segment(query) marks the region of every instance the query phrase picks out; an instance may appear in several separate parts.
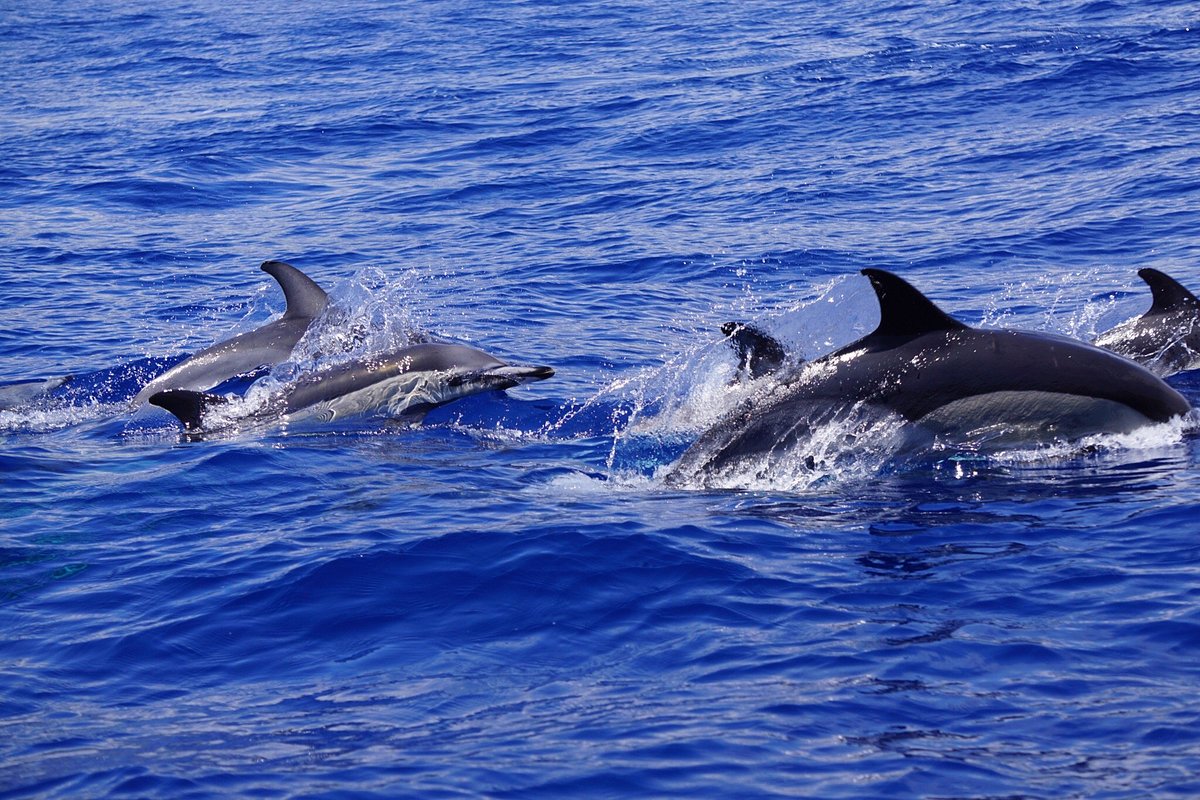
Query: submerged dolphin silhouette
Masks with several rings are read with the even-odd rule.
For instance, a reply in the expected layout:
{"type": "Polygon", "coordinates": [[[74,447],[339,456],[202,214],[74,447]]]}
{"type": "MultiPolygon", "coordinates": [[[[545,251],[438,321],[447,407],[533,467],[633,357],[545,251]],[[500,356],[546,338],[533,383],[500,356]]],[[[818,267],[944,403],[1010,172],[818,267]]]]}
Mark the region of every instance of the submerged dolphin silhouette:
{"type": "Polygon", "coordinates": [[[976,330],[950,317],[907,282],[883,270],[865,269],[880,304],[880,322],[875,331],[835,352],[811,362],[719,421],[690,447],[668,475],[667,482],[677,484],[700,481],[785,452],[818,427],[851,411],[894,415],[928,435],[954,437],[967,436],[985,429],[1004,431],[1024,439],[1073,438],[1097,432],[1125,432],[1146,424],[1164,422],[1190,412],[1188,401],[1145,368],[1098,347],[1059,336],[1013,330],[976,330]]]}
{"type": "Polygon", "coordinates": [[[314,419],[324,422],[365,414],[384,414],[393,418],[419,419],[425,412],[456,399],[485,391],[507,389],[524,383],[552,377],[554,369],[543,366],[512,366],[482,351],[462,345],[439,343],[419,343],[382,355],[352,361],[326,371],[314,373],[301,378],[265,404],[242,418],[219,419],[206,427],[207,411],[230,402],[223,396],[173,388],[151,396],[149,402],[173,413],[190,433],[276,421],[291,422],[314,419]]]}
{"type": "Polygon", "coordinates": [[[187,358],[151,381],[139,391],[132,402],[138,406],[158,393],[170,389],[204,390],[212,388],[231,378],[252,372],[262,367],[275,365],[287,359],[314,319],[324,311],[328,304],[326,292],[300,270],[282,261],[266,261],[260,267],[278,282],[284,294],[287,306],[281,317],[256,329],[217,343],[187,358]]]}
{"type": "Polygon", "coordinates": [[[1165,376],[1186,370],[1200,368],[1200,299],[1168,275],[1152,268],[1142,268],[1137,274],[1151,287],[1152,305],[1142,316],[1128,320],[1099,336],[1095,341],[1097,345],[1132,359],[1159,375],[1165,376]]]}

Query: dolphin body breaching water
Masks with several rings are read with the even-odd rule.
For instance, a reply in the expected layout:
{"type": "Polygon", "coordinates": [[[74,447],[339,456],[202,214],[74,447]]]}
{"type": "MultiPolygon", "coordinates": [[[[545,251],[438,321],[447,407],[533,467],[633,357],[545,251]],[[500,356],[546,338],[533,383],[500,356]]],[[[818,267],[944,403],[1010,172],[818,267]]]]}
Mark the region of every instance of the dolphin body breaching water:
{"type": "Polygon", "coordinates": [[[805,364],[722,418],[688,449],[665,478],[670,485],[714,484],[749,469],[761,477],[822,425],[853,415],[897,419],[920,440],[947,439],[963,442],[978,437],[1025,441],[1070,440],[1094,433],[1127,432],[1145,425],[1166,422],[1191,412],[1188,401],[1154,374],[1134,362],[1098,347],[1057,335],[1011,330],[974,329],[952,318],[907,282],[881,269],[865,269],[880,305],[880,323],[872,333],[828,355],[805,364]]]}
{"type": "Polygon", "coordinates": [[[1095,344],[1136,361],[1157,374],[1164,377],[1181,371],[1200,368],[1200,299],[1168,275],[1152,268],[1142,268],[1137,274],[1151,287],[1152,305],[1142,316],[1128,320],[1101,335],[1095,340],[1095,344]]]}
{"type": "Polygon", "coordinates": [[[286,299],[286,309],[281,317],[256,329],[217,343],[189,357],[152,380],[138,392],[132,402],[138,407],[156,394],[171,389],[203,390],[215,387],[229,379],[286,361],[314,320],[323,313],[328,305],[327,293],[305,274],[287,263],[272,260],[264,262],[260,267],[279,283],[286,299]]]}
{"type": "Polygon", "coordinates": [[[491,390],[502,390],[551,377],[555,370],[545,366],[512,366],[476,348],[446,343],[420,343],[377,356],[354,360],[325,371],[304,376],[244,416],[227,417],[222,410],[234,410],[224,396],[181,389],[171,389],[153,394],[148,401],[169,411],[179,419],[187,433],[205,433],[273,423],[291,423],[310,420],[326,423],[353,416],[381,415],[394,419],[418,421],[431,409],[457,399],[491,390]]]}

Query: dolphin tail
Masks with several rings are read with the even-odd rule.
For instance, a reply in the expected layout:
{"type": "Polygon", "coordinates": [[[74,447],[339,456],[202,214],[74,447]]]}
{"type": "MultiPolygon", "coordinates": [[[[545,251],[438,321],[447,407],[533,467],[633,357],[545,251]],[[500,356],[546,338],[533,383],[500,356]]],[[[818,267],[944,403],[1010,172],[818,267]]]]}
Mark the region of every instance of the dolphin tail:
{"type": "Polygon", "coordinates": [[[1200,300],[1190,291],[1166,274],[1151,268],[1143,268],[1138,271],[1138,275],[1149,285],[1152,293],[1152,306],[1144,316],[1150,316],[1164,313],[1181,308],[1200,309],[1200,300]]]}
{"type": "Polygon", "coordinates": [[[147,402],[165,409],[179,419],[187,432],[195,431],[201,428],[201,418],[207,409],[229,402],[220,395],[181,389],[170,389],[152,395],[147,402]]]}
{"type": "Polygon", "coordinates": [[[281,261],[270,260],[263,263],[260,268],[274,278],[279,284],[284,294],[287,306],[284,316],[285,320],[301,318],[311,319],[320,315],[328,305],[328,295],[312,279],[291,265],[281,261]]]}
{"type": "Polygon", "coordinates": [[[722,324],[721,329],[739,358],[738,371],[739,378],[744,375],[751,379],[756,379],[780,369],[787,357],[786,348],[776,339],[755,326],[745,323],[732,321],[722,324]]]}

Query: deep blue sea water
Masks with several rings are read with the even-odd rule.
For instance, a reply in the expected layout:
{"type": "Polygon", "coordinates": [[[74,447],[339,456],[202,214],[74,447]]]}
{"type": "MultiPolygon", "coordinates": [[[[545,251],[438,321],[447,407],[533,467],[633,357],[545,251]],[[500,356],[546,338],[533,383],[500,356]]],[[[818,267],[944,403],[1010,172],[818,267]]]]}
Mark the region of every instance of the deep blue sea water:
{"type": "MultiPolygon", "coordinates": [[[[869,332],[877,316],[863,267],[895,270],[966,322],[1091,336],[1149,306],[1136,269],[1153,266],[1200,290],[1200,9],[1185,2],[810,3],[460,2],[229,4],[167,1],[149,6],[69,1],[0,8],[0,381],[75,375],[61,395],[0,417],[0,798],[438,797],[1190,798],[1200,790],[1200,436],[1177,426],[1071,447],[978,454],[944,451],[899,460],[869,446],[832,446],[819,468],[744,479],[725,491],[667,488],[661,474],[704,428],[743,397],[716,327],[733,317],[757,322],[809,357],[869,332]],[[415,429],[370,420],[329,429],[270,428],[188,442],[165,413],[125,405],[146,379],[186,353],[261,324],[283,309],[278,287],[257,268],[264,259],[285,259],[317,279],[362,334],[351,346],[369,354],[415,329],[558,370],[551,381],[447,405],[415,429]]],[[[287,381],[332,342],[308,341],[268,379],[287,381]]],[[[1200,372],[1170,379],[1196,405],[1200,372]]]]}

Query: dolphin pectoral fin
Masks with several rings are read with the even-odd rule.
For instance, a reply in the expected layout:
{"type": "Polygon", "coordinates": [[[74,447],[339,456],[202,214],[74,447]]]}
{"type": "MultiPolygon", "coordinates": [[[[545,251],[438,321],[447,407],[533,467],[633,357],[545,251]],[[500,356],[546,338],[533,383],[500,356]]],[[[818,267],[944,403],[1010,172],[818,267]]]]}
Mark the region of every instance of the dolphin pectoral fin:
{"type": "Polygon", "coordinates": [[[737,377],[746,376],[750,379],[755,379],[774,372],[782,366],[787,357],[786,348],[776,339],[755,326],[745,323],[733,321],[722,324],[721,330],[728,340],[739,360],[737,377]]]}
{"type": "Polygon", "coordinates": [[[281,261],[270,260],[263,263],[260,268],[272,276],[279,284],[284,294],[287,305],[283,318],[288,319],[306,318],[311,319],[320,315],[328,305],[328,295],[312,279],[291,265],[281,261]]]}
{"type": "Polygon", "coordinates": [[[880,322],[875,331],[866,338],[883,337],[911,337],[935,331],[966,330],[968,326],[950,317],[918,290],[896,275],[883,270],[868,268],[860,271],[868,277],[877,296],[880,308],[880,322]]]}
{"type": "Polygon", "coordinates": [[[206,410],[215,406],[222,405],[228,402],[224,396],[214,394],[180,389],[171,389],[153,394],[147,402],[165,409],[179,419],[187,432],[201,429],[201,419],[206,410]]]}
{"type": "Polygon", "coordinates": [[[1194,294],[1168,275],[1152,268],[1143,268],[1138,271],[1138,275],[1149,285],[1152,293],[1152,306],[1144,316],[1158,315],[1182,308],[1189,308],[1200,311],[1200,300],[1194,294]]]}

